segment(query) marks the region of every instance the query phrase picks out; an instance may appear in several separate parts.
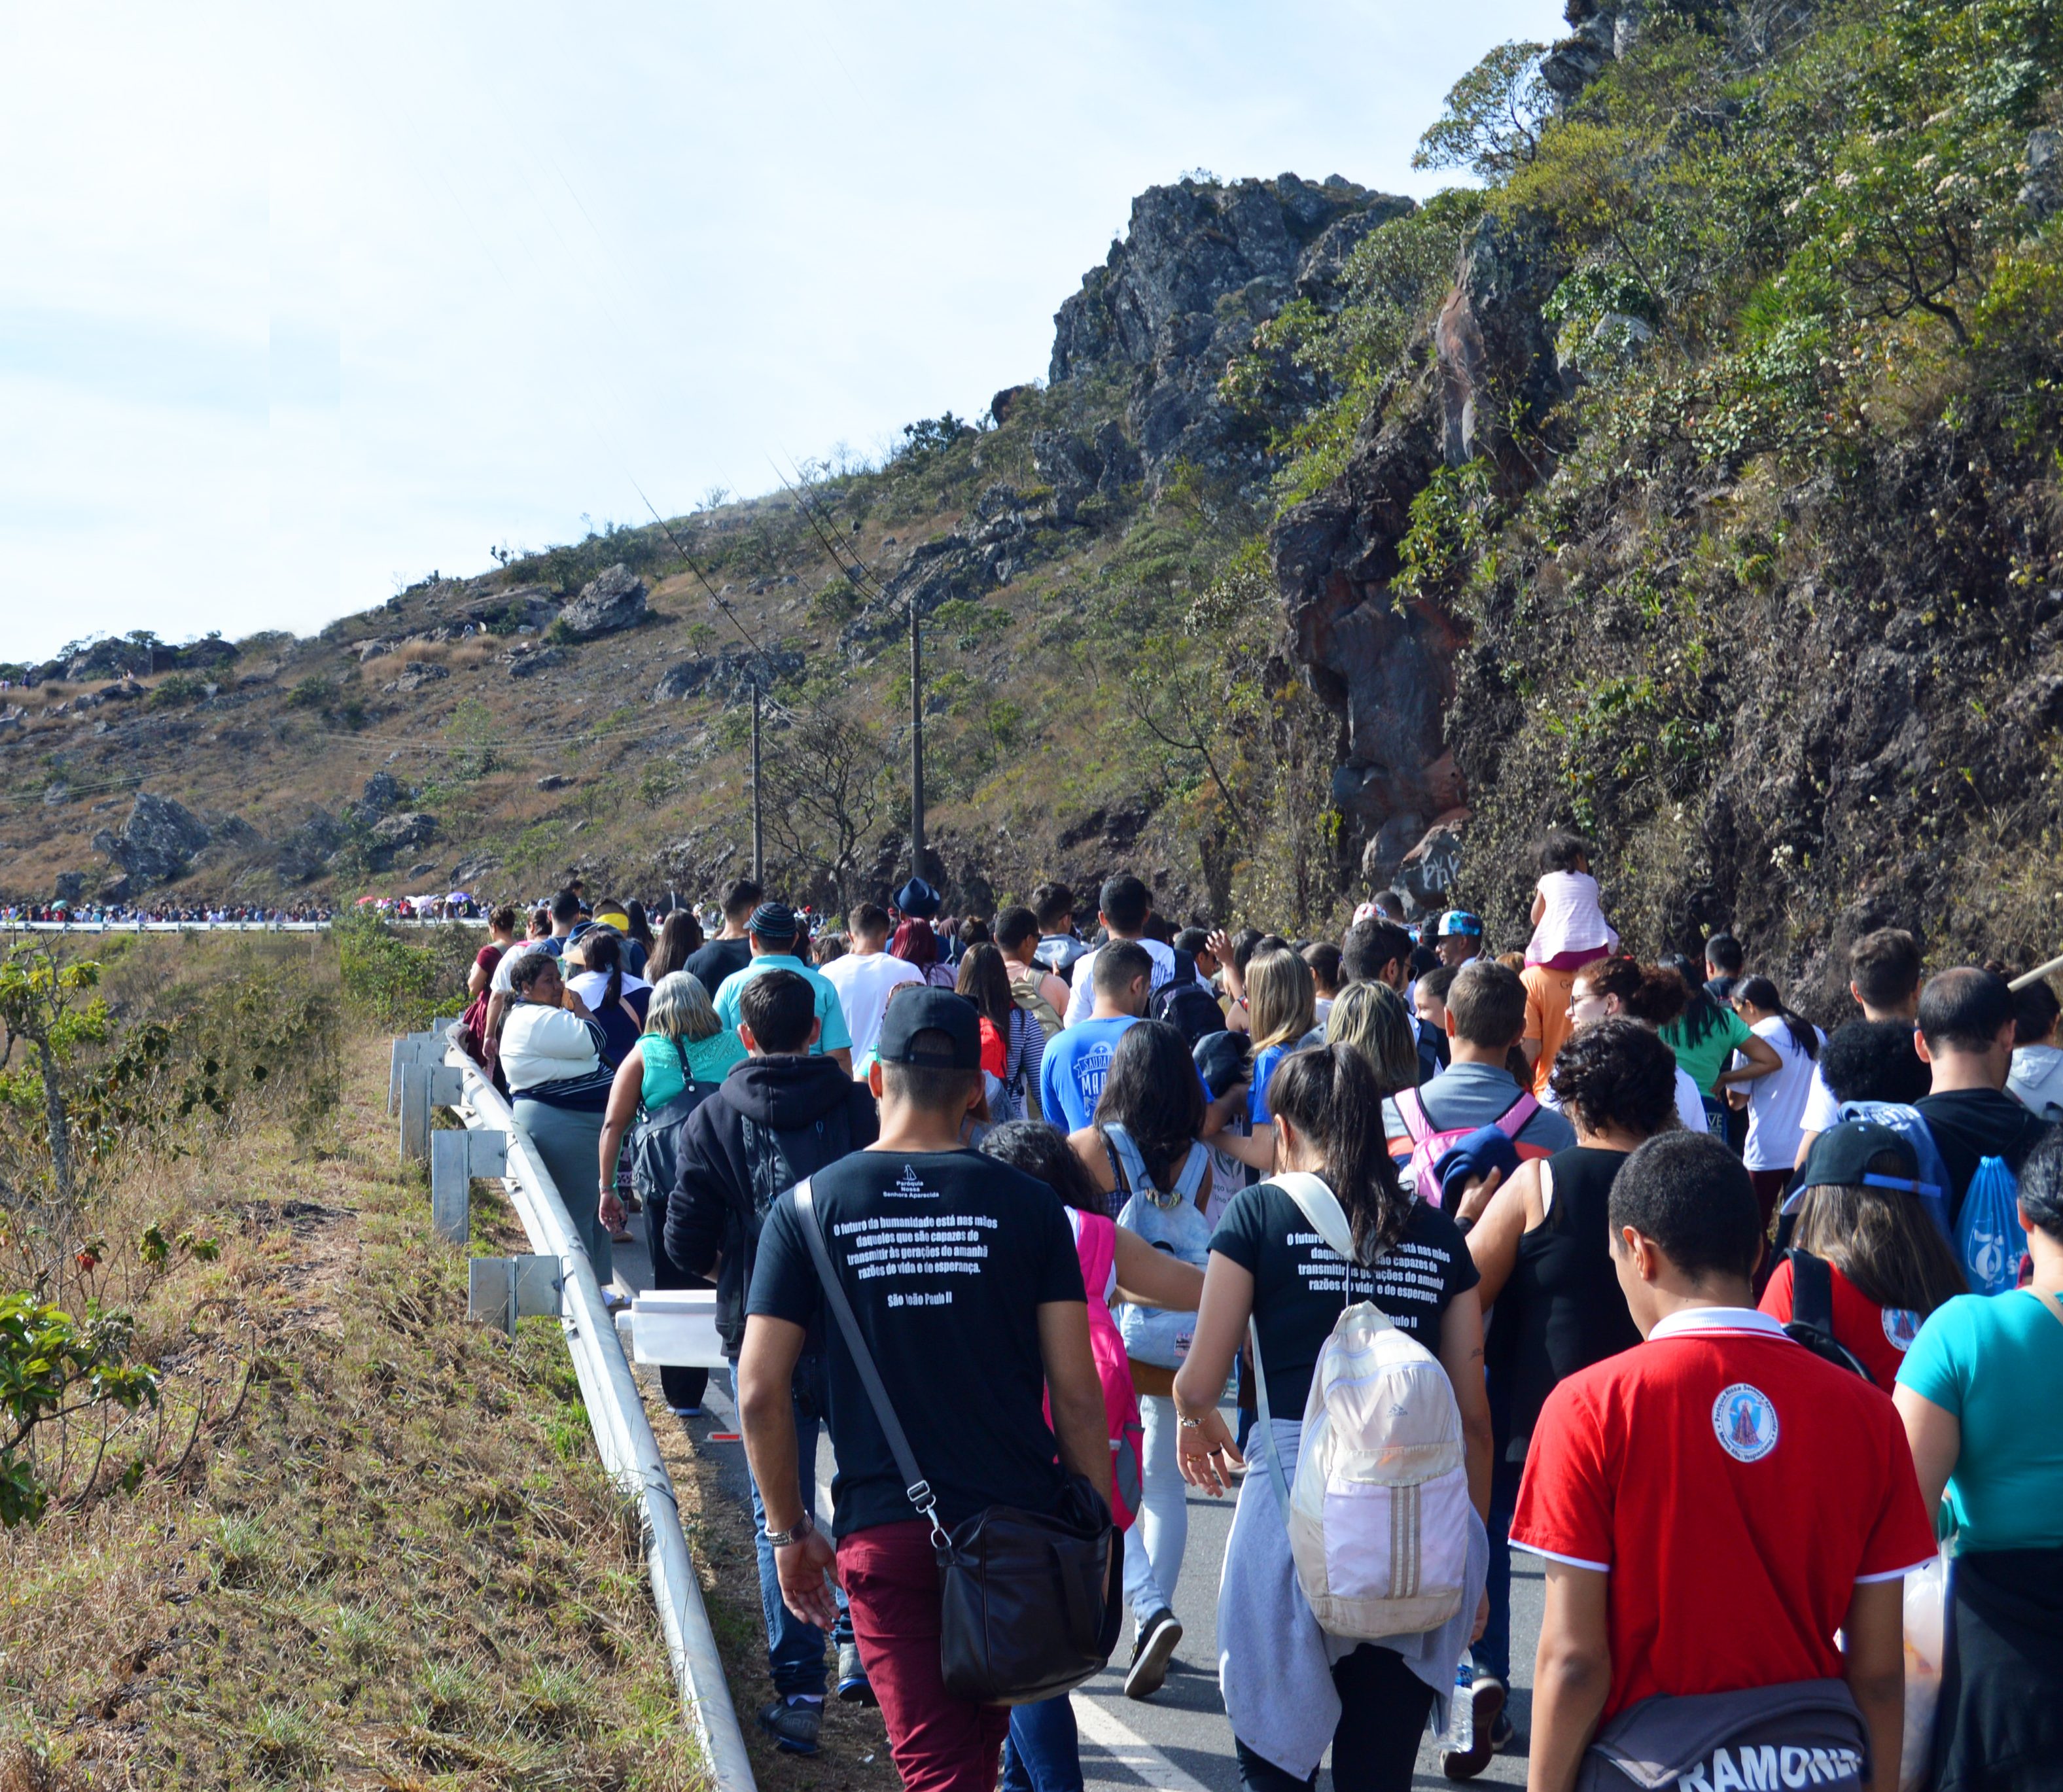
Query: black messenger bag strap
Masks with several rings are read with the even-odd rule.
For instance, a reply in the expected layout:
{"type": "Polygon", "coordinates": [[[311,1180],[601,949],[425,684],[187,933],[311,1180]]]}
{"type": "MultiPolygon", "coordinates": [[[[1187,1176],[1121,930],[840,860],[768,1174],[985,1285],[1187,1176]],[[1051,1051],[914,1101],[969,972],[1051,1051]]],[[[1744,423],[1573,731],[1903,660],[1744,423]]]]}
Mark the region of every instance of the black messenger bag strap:
{"type": "Polygon", "coordinates": [[[809,1179],[805,1179],[794,1188],[796,1207],[826,1299],[851,1356],[878,1420],[906,1484],[906,1494],[916,1512],[930,1524],[933,1544],[943,1548],[950,1541],[938,1517],[933,1493],[920,1471],[830,1258],[809,1179]]]}

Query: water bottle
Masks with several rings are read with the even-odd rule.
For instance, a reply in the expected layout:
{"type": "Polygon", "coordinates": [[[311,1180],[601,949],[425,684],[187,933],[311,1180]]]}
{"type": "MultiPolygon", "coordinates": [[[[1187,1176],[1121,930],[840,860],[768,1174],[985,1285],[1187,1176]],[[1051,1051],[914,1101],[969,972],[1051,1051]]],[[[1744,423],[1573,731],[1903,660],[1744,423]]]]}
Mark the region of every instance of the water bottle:
{"type": "Polygon", "coordinates": [[[1444,1750],[1462,1754],[1471,1752],[1474,1745],[1472,1693],[1474,1674],[1473,1663],[1465,1653],[1458,1667],[1454,1688],[1450,1701],[1448,1725],[1441,1745],[1444,1750]]]}

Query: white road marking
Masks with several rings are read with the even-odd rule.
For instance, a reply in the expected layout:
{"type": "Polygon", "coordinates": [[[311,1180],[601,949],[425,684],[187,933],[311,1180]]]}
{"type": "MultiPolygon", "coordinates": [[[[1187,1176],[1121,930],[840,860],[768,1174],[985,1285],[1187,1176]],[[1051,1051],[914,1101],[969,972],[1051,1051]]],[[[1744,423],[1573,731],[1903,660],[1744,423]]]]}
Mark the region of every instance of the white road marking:
{"type": "Polygon", "coordinates": [[[1209,1789],[1132,1730],[1104,1702],[1076,1693],[1071,1701],[1080,1734],[1100,1750],[1159,1792],[1212,1792],[1209,1789]]]}

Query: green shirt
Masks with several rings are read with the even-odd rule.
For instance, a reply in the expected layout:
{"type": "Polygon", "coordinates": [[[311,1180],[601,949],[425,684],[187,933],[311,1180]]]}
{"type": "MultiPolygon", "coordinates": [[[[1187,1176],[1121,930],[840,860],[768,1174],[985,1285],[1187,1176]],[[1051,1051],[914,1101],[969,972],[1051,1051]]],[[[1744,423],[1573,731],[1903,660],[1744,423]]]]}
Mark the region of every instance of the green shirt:
{"type": "Polygon", "coordinates": [[[746,967],[726,977],[713,998],[717,1011],[726,1027],[734,1029],[740,1023],[739,999],[745,985],[758,976],[774,970],[790,970],[804,977],[815,992],[817,1015],[821,1024],[820,1038],[810,1049],[812,1055],[823,1055],[838,1049],[851,1049],[851,1041],[837,988],[820,973],[792,954],[768,954],[754,956],[746,967]]]}
{"type": "Polygon", "coordinates": [[[1679,1019],[1660,1029],[1660,1036],[1675,1054],[1678,1066],[1689,1074],[1703,1095],[1715,1095],[1715,1078],[1725,1069],[1732,1054],[1754,1036],[1747,1024],[1730,1006],[1716,1002],[1721,1024],[1709,1028],[1695,1043],[1687,1043],[1686,1023],[1679,1019]]]}
{"type": "Polygon", "coordinates": [[[689,1076],[697,1082],[721,1082],[730,1067],[747,1056],[745,1047],[734,1028],[725,1028],[700,1041],[677,1041],[661,1033],[647,1033],[640,1039],[640,1057],[643,1069],[641,1097],[645,1110],[652,1113],[681,1092],[686,1083],[681,1067],[684,1053],[689,1076]]]}
{"type": "Polygon", "coordinates": [[[1945,1499],[1956,1525],[1958,1551],[2063,1548],[2063,1405],[2055,1396],[2063,1381],[2063,1323],[2038,1296],[2016,1289],[1993,1296],[1964,1296],[1954,1298],[1929,1316],[1904,1360],[1898,1382],[1959,1418],[1961,1444],[1945,1499]]]}

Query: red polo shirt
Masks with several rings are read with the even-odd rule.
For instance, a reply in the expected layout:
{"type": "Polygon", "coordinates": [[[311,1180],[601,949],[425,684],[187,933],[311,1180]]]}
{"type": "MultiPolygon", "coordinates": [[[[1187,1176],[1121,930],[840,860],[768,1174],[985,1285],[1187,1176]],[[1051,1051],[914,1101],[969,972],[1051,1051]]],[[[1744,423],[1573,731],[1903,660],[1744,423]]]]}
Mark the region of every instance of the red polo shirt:
{"type": "MultiPolygon", "coordinates": [[[[1830,1264],[1833,1336],[1861,1361],[1880,1389],[1889,1394],[1895,1385],[1905,1353],[1917,1336],[1924,1316],[1910,1310],[1881,1308],[1868,1297],[1837,1268],[1830,1264]]],[[[1792,1264],[1788,1256],[1777,1267],[1759,1302],[1760,1310],[1784,1323],[1793,1318],[1795,1300],[1792,1264]]]]}
{"type": "Polygon", "coordinates": [[[1690,1695],[1842,1676],[1844,1663],[1833,1640],[1858,1582],[1900,1577],[1933,1558],[1936,1548],[1902,1426],[1888,1396],[1787,1339],[1775,1319],[1748,1309],[1700,1308],[1670,1315],[1643,1344],[1566,1378],[1549,1395],[1535,1429],[1510,1537],[1514,1547],[1607,1573],[1611,1685],[1604,1718],[1651,1694],[1690,1695]]]}

